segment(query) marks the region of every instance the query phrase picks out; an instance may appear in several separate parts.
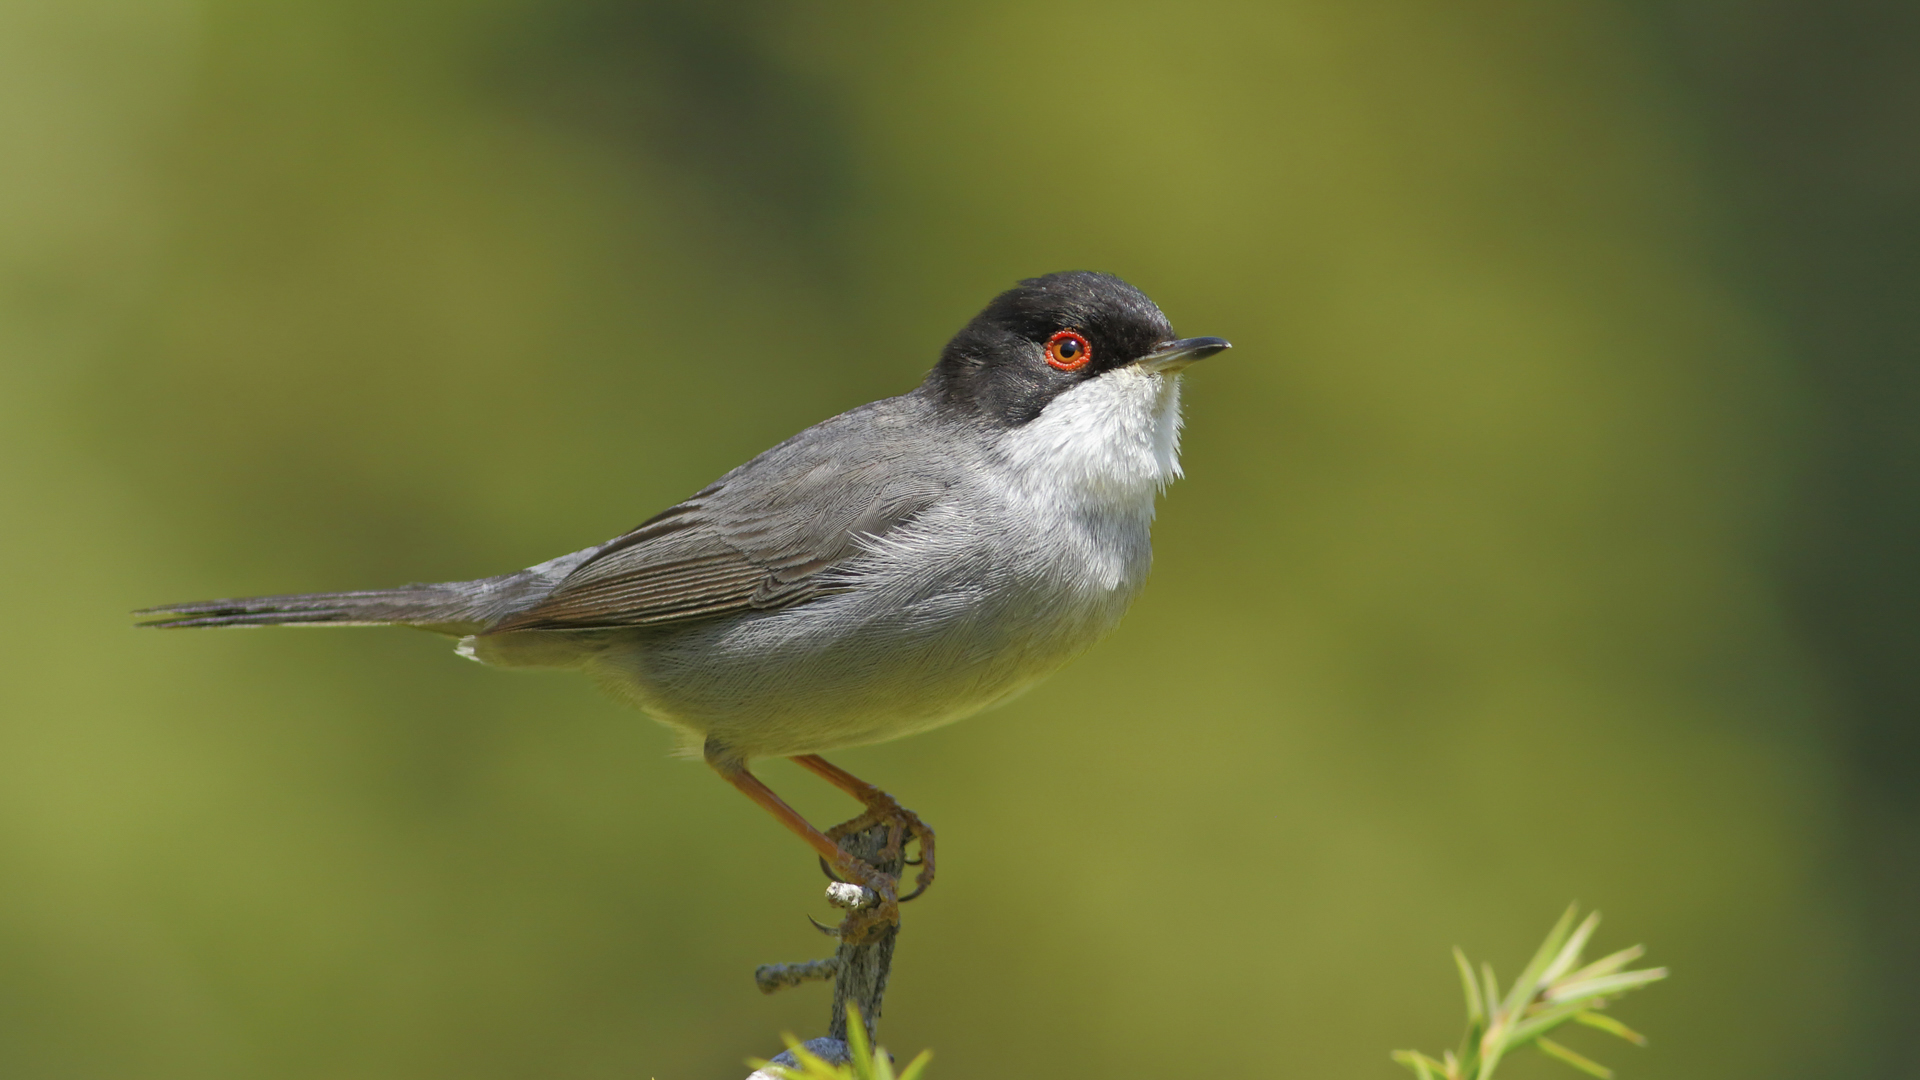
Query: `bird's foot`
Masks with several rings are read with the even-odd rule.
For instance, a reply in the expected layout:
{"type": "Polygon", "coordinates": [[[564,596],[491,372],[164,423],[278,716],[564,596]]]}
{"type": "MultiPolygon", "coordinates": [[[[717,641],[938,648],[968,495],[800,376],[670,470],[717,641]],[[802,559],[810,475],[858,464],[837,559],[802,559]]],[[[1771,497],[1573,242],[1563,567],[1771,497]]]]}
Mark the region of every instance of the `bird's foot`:
{"type": "Polygon", "coordinates": [[[848,914],[838,928],[828,932],[846,944],[861,945],[870,943],[886,928],[897,925],[899,921],[899,902],[897,898],[897,878],[842,850],[831,867],[824,867],[830,876],[844,885],[828,889],[830,893],[849,885],[858,885],[860,889],[845,888],[845,893],[862,893],[844,898],[829,896],[835,903],[848,909],[848,914]]]}
{"type": "Polygon", "coordinates": [[[826,831],[825,835],[837,845],[846,837],[885,827],[886,843],[869,861],[855,857],[842,847],[835,860],[821,859],[822,870],[836,881],[860,885],[871,892],[870,902],[854,905],[836,933],[842,940],[856,945],[870,941],[882,928],[898,924],[900,903],[920,895],[934,878],[934,832],[917,816],[877,789],[869,789],[867,811],[826,831]],[[904,865],[920,865],[913,892],[899,897],[899,874],[891,871],[904,865]],[[919,844],[920,859],[907,860],[905,850],[909,843],[919,844]]]}
{"type": "Polygon", "coordinates": [[[898,898],[898,902],[910,901],[925,892],[935,877],[935,833],[918,816],[878,789],[871,789],[866,812],[828,830],[826,836],[837,843],[844,837],[882,825],[888,828],[888,841],[876,861],[883,865],[899,864],[920,866],[913,891],[898,898]],[[904,848],[910,841],[918,844],[920,858],[906,859],[904,848]]]}

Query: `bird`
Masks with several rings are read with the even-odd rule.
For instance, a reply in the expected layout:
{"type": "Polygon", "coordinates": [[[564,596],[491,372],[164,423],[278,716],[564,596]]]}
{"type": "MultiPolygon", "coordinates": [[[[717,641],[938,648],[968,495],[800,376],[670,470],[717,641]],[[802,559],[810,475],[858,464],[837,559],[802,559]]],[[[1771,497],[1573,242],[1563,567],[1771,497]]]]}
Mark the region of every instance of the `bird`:
{"type": "Polygon", "coordinates": [[[1070,270],[1026,279],[996,296],[952,337],[917,388],[839,414],[798,433],[618,537],[507,575],[387,589],[216,600],[152,607],[133,613],[146,627],[405,626],[458,638],[458,654],[494,667],[577,669],[676,732],[680,744],[808,844],[831,874],[872,890],[874,901],[838,928],[843,941],[870,941],[934,880],[934,831],[885,792],[826,761],[821,754],[930,730],[1010,699],[1082,653],[1114,627],[1142,588],[1151,562],[1150,530],[1159,494],[1180,475],[1181,377],[1188,365],[1231,348],[1221,337],[1176,337],[1163,311],[1140,290],[1111,274],[1070,270]],[[786,756],[863,804],[863,814],[826,832],[816,828],[750,771],[752,760],[786,756]],[[841,851],[839,836],[886,825],[890,858],[917,844],[919,870],[913,892],[900,896],[898,879],[841,851]]]}

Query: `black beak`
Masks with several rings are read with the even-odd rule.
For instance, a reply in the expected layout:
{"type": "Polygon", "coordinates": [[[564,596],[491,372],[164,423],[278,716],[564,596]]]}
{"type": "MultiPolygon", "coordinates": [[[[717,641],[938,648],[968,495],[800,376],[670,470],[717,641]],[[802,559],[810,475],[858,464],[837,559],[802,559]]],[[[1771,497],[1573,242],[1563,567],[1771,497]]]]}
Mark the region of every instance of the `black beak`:
{"type": "Polygon", "coordinates": [[[1195,361],[1214,355],[1231,347],[1231,343],[1219,337],[1194,337],[1165,342],[1135,362],[1147,370],[1162,373],[1177,373],[1195,361]]]}

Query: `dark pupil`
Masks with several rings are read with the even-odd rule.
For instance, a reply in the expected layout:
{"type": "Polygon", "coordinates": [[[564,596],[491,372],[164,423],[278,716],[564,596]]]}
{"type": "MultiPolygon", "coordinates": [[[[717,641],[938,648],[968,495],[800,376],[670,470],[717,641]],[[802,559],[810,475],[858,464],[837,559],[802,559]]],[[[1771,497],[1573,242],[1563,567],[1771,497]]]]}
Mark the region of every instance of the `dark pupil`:
{"type": "Polygon", "coordinates": [[[1068,338],[1061,341],[1058,346],[1058,352],[1062,359],[1072,359],[1080,352],[1080,346],[1077,340],[1068,338]]]}

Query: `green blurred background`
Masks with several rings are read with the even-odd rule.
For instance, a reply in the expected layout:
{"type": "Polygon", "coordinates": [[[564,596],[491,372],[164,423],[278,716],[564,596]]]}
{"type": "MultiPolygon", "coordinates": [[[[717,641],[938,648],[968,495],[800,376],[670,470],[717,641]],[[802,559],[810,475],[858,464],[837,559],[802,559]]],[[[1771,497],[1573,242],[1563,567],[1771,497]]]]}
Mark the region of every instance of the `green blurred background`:
{"type": "MultiPolygon", "coordinates": [[[[1238,348],[1190,376],[1187,478],[1163,502],[1153,583],[1114,638],[1017,704],[937,733],[836,758],[899,794],[941,829],[942,883],[909,911],[883,1034],[899,1050],[937,1049],[936,1076],[1399,1076],[1388,1049],[1448,1045],[1460,1010],[1446,949],[1457,942],[1510,975],[1569,898],[1606,911],[1602,948],[1645,940],[1677,976],[1619,1012],[1656,1039],[1647,1052],[1568,1037],[1634,1077],[1920,1076],[1906,1038],[1920,1010],[1920,618],[1920,8],[1905,1],[822,4],[796,0],[3,0],[0,13],[0,905],[0,1076],[28,1078],[736,1077],[785,1030],[820,1033],[824,989],[761,998],[751,968],[821,953],[818,871],[778,826],[580,678],[489,672],[408,631],[136,634],[124,612],[150,602],[483,576],[608,538],[809,422],[915,384],[951,331],[1015,278],[1080,266],[1117,272],[1155,296],[1183,333],[1229,336],[1238,348]]],[[[852,805],[783,762],[764,775],[821,822],[852,805]]],[[[1518,1080],[1563,1069],[1526,1056],[1504,1069],[1518,1080]]]]}

